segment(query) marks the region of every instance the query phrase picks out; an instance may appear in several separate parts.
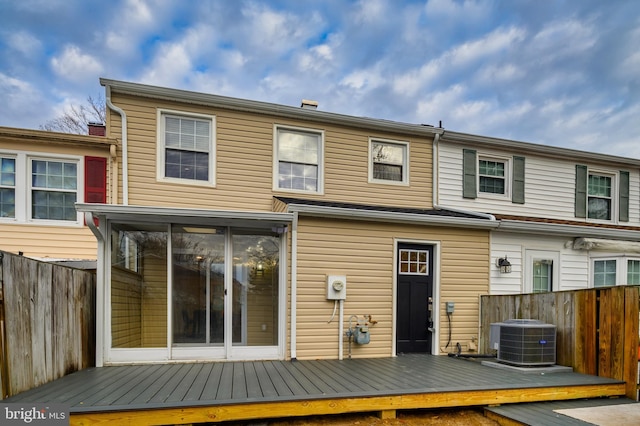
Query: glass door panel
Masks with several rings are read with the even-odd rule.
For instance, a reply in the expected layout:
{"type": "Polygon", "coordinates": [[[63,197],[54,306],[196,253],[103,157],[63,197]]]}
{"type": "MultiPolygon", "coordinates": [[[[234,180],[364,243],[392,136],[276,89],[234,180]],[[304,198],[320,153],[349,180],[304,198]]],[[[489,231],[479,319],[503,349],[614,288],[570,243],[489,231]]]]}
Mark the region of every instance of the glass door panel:
{"type": "Polygon", "coordinates": [[[172,251],[172,336],[174,346],[198,346],[213,345],[222,346],[224,342],[225,254],[225,238],[224,229],[174,226],[171,233],[172,251]]]}
{"type": "Polygon", "coordinates": [[[232,345],[237,346],[278,346],[279,269],[280,237],[271,233],[260,234],[256,231],[244,232],[235,229],[232,239],[233,253],[233,273],[232,332],[232,345]]]}

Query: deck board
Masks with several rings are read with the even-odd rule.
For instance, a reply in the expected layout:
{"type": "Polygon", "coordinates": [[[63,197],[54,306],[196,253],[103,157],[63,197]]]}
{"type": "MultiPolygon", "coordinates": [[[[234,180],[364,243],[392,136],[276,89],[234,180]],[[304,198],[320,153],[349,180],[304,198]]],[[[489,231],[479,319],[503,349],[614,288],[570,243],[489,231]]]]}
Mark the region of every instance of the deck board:
{"type": "Polygon", "coordinates": [[[150,424],[161,419],[167,423],[220,421],[294,415],[335,414],[344,412],[444,407],[578,398],[624,395],[624,382],[576,373],[530,374],[485,366],[478,362],[441,356],[421,355],[405,355],[389,358],[334,360],[184,363],[101,367],[86,369],[10,398],[4,402],[52,402],[68,404],[72,419],[84,419],[77,424],[90,422],[150,424]]]}

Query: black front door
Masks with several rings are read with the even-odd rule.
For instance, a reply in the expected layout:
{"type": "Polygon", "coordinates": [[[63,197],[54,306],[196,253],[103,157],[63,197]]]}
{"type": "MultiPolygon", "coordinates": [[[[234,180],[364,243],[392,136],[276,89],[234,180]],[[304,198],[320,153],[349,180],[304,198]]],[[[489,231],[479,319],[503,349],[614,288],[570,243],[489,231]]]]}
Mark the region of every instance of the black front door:
{"type": "Polygon", "coordinates": [[[398,247],[397,284],[397,305],[396,348],[397,353],[431,353],[433,321],[433,245],[426,245],[399,243],[398,247]]]}

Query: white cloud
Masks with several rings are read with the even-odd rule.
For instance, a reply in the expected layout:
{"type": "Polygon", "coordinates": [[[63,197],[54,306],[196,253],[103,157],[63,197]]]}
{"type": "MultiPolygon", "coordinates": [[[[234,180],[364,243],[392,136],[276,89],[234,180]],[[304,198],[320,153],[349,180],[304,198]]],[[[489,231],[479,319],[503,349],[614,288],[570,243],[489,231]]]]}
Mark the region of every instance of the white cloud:
{"type": "Polygon", "coordinates": [[[493,64],[483,67],[478,71],[477,76],[478,81],[485,84],[489,83],[493,84],[500,83],[505,83],[522,78],[526,75],[526,71],[516,65],[509,63],[504,64],[493,64]]]}
{"type": "Polygon", "coordinates": [[[346,86],[354,90],[371,90],[383,85],[386,81],[382,74],[380,64],[376,64],[374,67],[367,69],[356,70],[348,74],[340,81],[340,85],[346,86]]]}
{"type": "Polygon", "coordinates": [[[360,23],[370,23],[382,20],[387,18],[387,6],[384,0],[360,0],[357,5],[357,10],[353,21],[360,23]]]}
{"type": "Polygon", "coordinates": [[[0,96],[3,100],[2,119],[2,125],[14,127],[36,128],[39,119],[43,124],[48,117],[45,117],[46,113],[41,110],[47,103],[42,93],[37,90],[33,85],[26,81],[15,78],[0,72],[0,96]],[[3,108],[10,104],[11,108],[3,108]],[[37,105],[37,111],[33,110],[37,105]]]}
{"type": "Polygon", "coordinates": [[[38,55],[42,48],[42,44],[39,39],[29,32],[25,31],[19,31],[14,33],[10,34],[7,40],[10,47],[14,50],[19,52],[28,57],[38,55]]]}
{"type": "Polygon", "coordinates": [[[182,43],[166,43],[157,51],[154,59],[147,71],[142,74],[142,81],[149,84],[172,87],[184,87],[184,82],[192,69],[192,61],[187,51],[182,43]]]}
{"type": "Polygon", "coordinates": [[[531,40],[531,48],[534,54],[539,55],[539,61],[546,62],[571,56],[578,56],[583,55],[597,43],[597,37],[594,26],[588,21],[584,22],[576,19],[567,19],[554,21],[542,28],[531,40]]]}
{"type": "Polygon", "coordinates": [[[448,61],[457,66],[468,64],[481,58],[485,58],[494,55],[511,47],[519,43],[525,38],[526,32],[522,29],[515,27],[499,28],[493,31],[482,38],[461,44],[445,54],[448,61]]]}
{"type": "Polygon", "coordinates": [[[69,81],[87,81],[91,79],[97,79],[103,70],[102,64],[94,57],[81,51],[80,47],[73,45],[67,45],[61,54],[51,59],[51,65],[54,72],[60,77],[69,81]]]}
{"type": "Polygon", "coordinates": [[[470,19],[480,19],[485,16],[492,9],[490,4],[484,1],[468,0],[461,1],[447,0],[428,0],[425,5],[425,12],[429,15],[440,17],[452,18],[461,19],[459,18],[470,19]]]}

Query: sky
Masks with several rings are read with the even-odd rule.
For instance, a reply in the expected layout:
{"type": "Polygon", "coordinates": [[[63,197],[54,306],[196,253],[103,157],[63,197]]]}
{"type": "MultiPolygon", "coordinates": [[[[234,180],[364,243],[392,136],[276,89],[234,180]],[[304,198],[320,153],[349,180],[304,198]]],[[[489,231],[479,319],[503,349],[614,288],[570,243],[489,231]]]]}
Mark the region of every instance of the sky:
{"type": "Polygon", "coordinates": [[[36,129],[75,105],[86,104],[87,97],[105,96],[99,77],[295,106],[304,98],[319,101],[318,110],[418,124],[440,125],[448,130],[640,159],[640,1],[632,0],[259,0],[0,0],[0,126],[36,129]]]}

